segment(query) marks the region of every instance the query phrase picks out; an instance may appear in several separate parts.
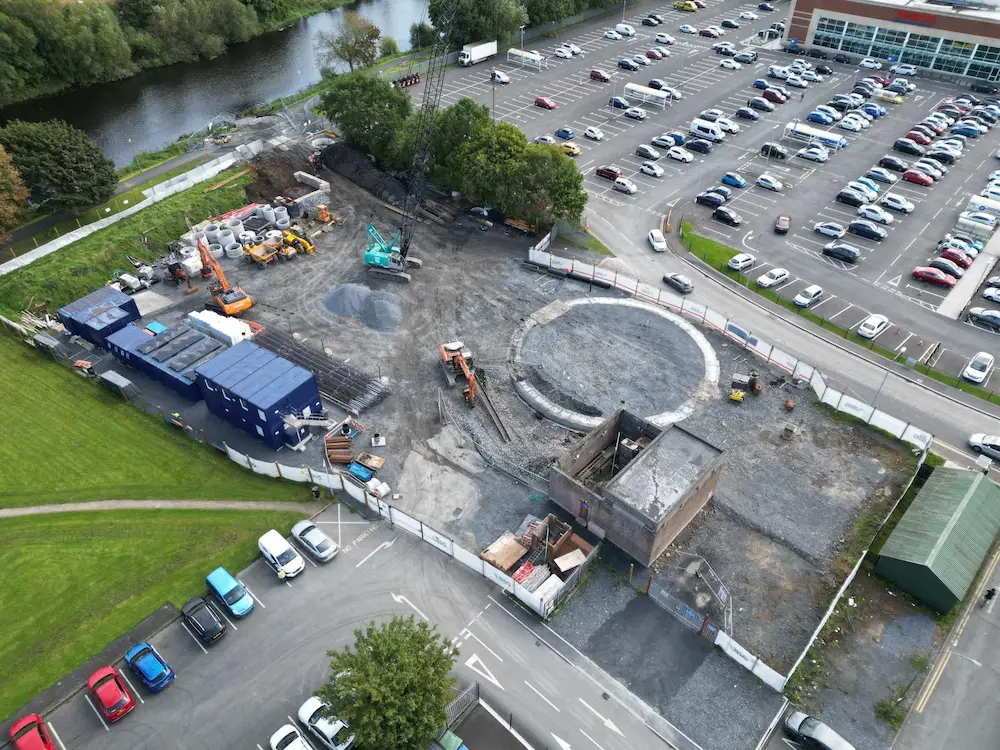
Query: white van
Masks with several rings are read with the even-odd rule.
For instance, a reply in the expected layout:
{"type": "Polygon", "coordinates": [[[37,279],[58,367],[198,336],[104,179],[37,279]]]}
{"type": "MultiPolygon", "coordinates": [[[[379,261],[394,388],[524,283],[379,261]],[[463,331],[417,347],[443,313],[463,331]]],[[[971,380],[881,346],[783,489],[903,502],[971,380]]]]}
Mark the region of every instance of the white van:
{"type": "Polygon", "coordinates": [[[624,23],[616,24],[615,31],[623,36],[630,37],[634,36],[636,32],[634,28],[630,25],[624,23]]]}
{"type": "Polygon", "coordinates": [[[305,567],[305,563],[302,557],[278,531],[271,529],[260,537],[258,543],[259,549],[264,560],[276,573],[280,579],[293,578],[303,571],[305,567]]]}
{"type": "Polygon", "coordinates": [[[637,187],[633,182],[626,178],[622,177],[619,177],[614,180],[613,186],[615,190],[628,194],[635,194],[637,191],[637,187]]]}
{"type": "Polygon", "coordinates": [[[767,76],[782,80],[788,79],[789,71],[787,68],[780,66],[769,66],[767,72],[767,76]]]}
{"type": "Polygon", "coordinates": [[[689,130],[692,135],[704,138],[714,142],[722,142],[725,138],[725,133],[718,124],[697,118],[691,121],[689,130]]]}

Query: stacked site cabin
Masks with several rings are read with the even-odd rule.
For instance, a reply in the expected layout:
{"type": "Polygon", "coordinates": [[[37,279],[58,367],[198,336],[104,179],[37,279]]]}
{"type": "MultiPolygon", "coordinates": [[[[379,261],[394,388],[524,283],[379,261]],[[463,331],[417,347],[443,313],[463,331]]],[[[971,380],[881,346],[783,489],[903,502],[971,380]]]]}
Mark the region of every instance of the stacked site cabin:
{"type": "Polygon", "coordinates": [[[199,388],[210,412],[262,440],[274,449],[300,443],[309,434],[305,428],[293,428],[286,425],[285,417],[291,415],[307,416],[320,413],[322,406],[316,380],[312,373],[249,341],[242,341],[198,367],[196,371],[199,388]]]}
{"type": "Polygon", "coordinates": [[[156,381],[192,401],[199,401],[202,397],[194,370],[226,350],[226,345],[203,333],[182,324],[165,328],[158,326],[145,329],[130,325],[108,336],[106,342],[107,348],[115,359],[144,373],[156,381]]]}
{"type": "Polygon", "coordinates": [[[131,297],[116,289],[109,286],[97,290],[59,310],[57,314],[60,321],[70,333],[80,336],[95,345],[104,348],[107,337],[140,317],[136,303],[131,297]]]}

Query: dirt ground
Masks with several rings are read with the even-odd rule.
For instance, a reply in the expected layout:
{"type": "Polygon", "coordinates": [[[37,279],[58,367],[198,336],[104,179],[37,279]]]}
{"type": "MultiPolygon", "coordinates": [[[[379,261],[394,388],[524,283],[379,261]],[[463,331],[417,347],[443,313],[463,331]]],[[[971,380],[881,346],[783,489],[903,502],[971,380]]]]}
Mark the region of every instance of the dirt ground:
{"type": "Polygon", "coordinates": [[[272,150],[266,151],[255,157],[251,163],[255,173],[255,180],[247,189],[247,196],[251,201],[266,203],[271,201],[278,195],[294,199],[313,191],[313,187],[296,182],[293,175],[297,171],[313,171],[308,161],[312,150],[302,145],[293,145],[284,150],[272,150]]]}

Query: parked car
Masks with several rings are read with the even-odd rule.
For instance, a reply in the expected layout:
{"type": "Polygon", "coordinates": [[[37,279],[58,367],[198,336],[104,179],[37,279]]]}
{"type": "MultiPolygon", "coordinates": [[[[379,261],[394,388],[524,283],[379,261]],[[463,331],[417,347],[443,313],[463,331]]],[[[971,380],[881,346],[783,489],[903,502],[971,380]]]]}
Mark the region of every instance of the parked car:
{"type": "Polygon", "coordinates": [[[191,633],[203,643],[213,643],[225,634],[227,627],[210,601],[200,597],[195,597],[184,604],[181,611],[184,622],[191,633]]]}
{"type": "Polygon", "coordinates": [[[756,261],[756,257],[752,254],[748,253],[739,253],[731,258],[726,265],[731,269],[737,271],[743,271],[753,267],[756,261]]]}
{"type": "Polygon", "coordinates": [[[648,115],[645,109],[638,107],[631,107],[626,109],[624,113],[625,117],[637,120],[644,120],[648,115]]]}
{"type": "Polygon", "coordinates": [[[964,369],[962,375],[963,378],[974,383],[980,384],[987,380],[993,372],[995,365],[995,359],[993,355],[985,351],[981,351],[972,357],[964,369]]]}
{"type": "Polygon", "coordinates": [[[957,279],[961,279],[964,274],[964,270],[956,264],[951,261],[941,257],[932,259],[928,264],[928,267],[935,268],[957,279]]]}
{"type": "Polygon", "coordinates": [[[864,219],[856,220],[849,223],[848,228],[849,232],[858,236],[878,242],[884,240],[888,234],[886,230],[872,222],[864,219]]]}
{"type": "Polygon", "coordinates": [[[314,559],[321,562],[327,562],[335,557],[339,551],[339,546],[321,529],[310,520],[302,520],[293,525],[291,532],[293,539],[314,559]]]}
{"type": "Polygon", "coordinates": [[[726,172],[721,179],[722,184],[738,188],[745,188],[747,183],[746,178],[736,172],[726,172]]]}
{"type": "Polygon", "coordinates": [[[994,331],[1000,331],[1000,310],[977,307],[973,307],[968,310],[967,317],[969,321],[994,331]]]}
{"type": "Polygon", "coordinates": [[[712,215],[715,220],[733,227],[738,227],[742,224],[743,218],[730,208],[723,206],[716,208],[712,215]]]}
{"type": "Polygon", "coordinates": [[[788,157],[788,151],[779,144],[772,142],[767,142],[760,147],[760,155],[770,158],[774,158],[778,160],[786,160],[788,157]]]}
{"type": "Polygon", "coordinates": [[[541,96],[535,97],[534,106],[550,110],[556,109],[556,105],[553,100],[547,97],[541,96]]]}
{"type": "Polygon", "coordinates": [[[114,668],[109,665],[98,669],[87,679],[87,686],[92,704],[99,713],[102,719],[109,723],[117,722],[135,708],[135,702],[121,678],[114,668]]]}
{"type": "Polygon", "coordinates": [[[695,203],[713,208],[720,206],[726,202],[726,198],[718,193],[710,192],[706,191],[698,194],[695,198],[695,203]]]}
{"type": "Polygon", "coordinates": [[[752,121],[756,121],[760,119],[760,115],[752,109],[745,107],[743,107],[736,110],[734,114],[736,118],[752,121]]]}
{"type": "Polygon", "coordinates": [[[611,78],[610,74],[605,71],[601,69],[594,69],[590,71],[590,79],[602,82],[610,82],[611,78]]]}
{"type": "Polygon", "coordinates": [[[635,149],[635,154],[645,159],[657,160],[661,158],[661,153],[656,149],[650,145],[645,144],[641,144],[635,149]]]}
{"type": "Polygon", "coordinates": [[[879,160],[878,165],[892,171],[902,173],[909,169],[910,165],[906,161],[894,156],[888,155],[883,157],[879,160]]]}
{"type": "Polygon", "coordinates": [[[623,58],[619,60],[617,64],[619,68],[633,72],[639,70],[639,65],[632,60],[623,58]]]}
{"type": "Polygon", "coordinates": [[[663,282],[668,286],[683,294],[687,294],[693,291],[694,285],[692,281],[686,276],[676,273],[669,273],[662,277],[663,282]]]}
{"type": "Polygon", "coordinates": [[[970,436],[968,440],[969,447],[973,452],[983,454],[994,459],[1000,459],[1000,437],[990,435],[981,433],[977,433],[970,436]]]}
{"type": "Polygon", "coordinates": [[[901,138],[896,140],[892,146],[893,150],[912,155],[921,156],[925,154],[926,150],[919,144],[908,138],[901,138]]]}
{"type": "Polygon", "coordinates": [[[773,192],[783,192],[784,187],[782,182],[772,175],[766,173],[759,175],[756,181],[757,186],[773,192]]]}
{"type": "Polygon", "coordinates": [[[574,130],[566,126],[564,126],[556,130],[554,133],[557,138],[565,140],[570,140],[575,138],[576,134],[574,130]]]}
{"type": "Polygon", "coordinates": [[[973,264],[973,258],[967,254],[955,248],[946,248],[940,251],[940,257],[953,263],[963,269],[967,269],[973,264]]]}
{"type": "Polygon", "coordinates": [[[888,328],[891,324],[889,320],[886,316],[879,314],[871,314],[860,323],[856,331],[857,335],[863,338],[870,339],[876,338],[888,328]]]}
{"type": "Polygon", "coordinates": [[[817,233],[837,239],[842,238],[846,233],[846,228],[838,223],[830,221],[825,221],[814,224],[813,229],[817,233]]]}
{"type": "Polygon", "coordinates": [[[346,722],[330,715],[330,705],[325,703],[315,696],[310,696],[298,710],[297,717],[301,725],[305,727],[316,742],[320,745],[323,750],[349,750],[354,744],[355,736],[346,722]]]}
{"type": "MultiPolygon", "coordinates": [[[[206,585],[216,601],[228,612],[229,616],[240,618],[247,616],[255,607],[255,601],[244,586],[224,567],[218,567],[206,577],[206,585]]],[[[474,214],[482,218],[488,218],[489,212],[481,208],[474,214]]]]}
{"type": "Polygon", "coordinates": [[[19,719],[10,727],[9,736],[15,750],[57,750],[41,715],[33,713],[24,716],[19,719]]]}
{"type": "Polygon", "coordinates": [[[130,670],[151,693],[160,692],[174,681],[176,676],[174,671],[167,663],[155,648],[149,642],[140,642],[133,646],[126,652],[125,661],[130,670]]]}
{"type": "Polygon", "coordinates": [[[933,179],[926,173],[916,169],[911,168],[902,174],[902,180],[911,183],[929,187],[929,186],[933,185],[933,179]]]}
{"type": "Polygon", "coordinates": [[[822,251],[823,255],[848,263],[856,263],[860,258],[860,249],[846,243],[836,241],[826,244],[822,251]]]}
{"type": "Polygon", "coordinates": [[[835,201],[841,203],[852,206],[857,207],[861,206],[869,202],[867,197],[853,190],[845,189],[839,192],[835,197],[835,201]]]}
{"type": "Polygon", "coordinates": [[[799,158],[818,163],[826,163],[830,157],[829,151],[825,148],[821,146],[812,146],[798,150],[795,155],[799,158]]]}
{"type": "Polygon", "coordinates": [[[669,134],[662,134],[652,138],[651,143],[653,146],[661,148],[670,148],[674,146],[675,142],[669,134]]]}
{"type": "Polygon", "coordinates": [[[605,135],[601,129],[594,126],[588,126],[584,132],[584,137],[592,140],[599,141],[604,141],[605,135]]]}
{"type": "Polygon", "coordinates": [[[688,163],[692,162],[694,157],[693,153],[682,147],[677,146],[670,148],[667,152],[667,158],[684,163],[688,163]]]}
{"type": "Polygon", "coordinates": [[[689,151],[707,154],[711,152],[713,147],[711,143],[702,139],[694,139],[687,142],[686,147],[689,151]]]}
{"type": "Polygon", "coordinates": [[[807,287],[794,296],[793,303],[797,306],[805,308],[810,307],[820,301],[824,293],[820,286],[815,284],[807,287]]]}
{"type": "Polygon", "coordinates": [[[858,209],[857,213],[859,217],[881,224],[888,225],[893,224],[894,217],[883,208],[877,205],[867,205],[858,209]]]}
{"type": "Polygon", "coordinates": [[[747,106],[752,109],[767,112],[773,112],[776,106],[767,100],[761,97],[752,97],[748,102],[747,106]]]}
{"type": "Polygon", "coordinates": [[[270,750],[310,750],[311,746],[309,745],[295,726],[291,724],[285,724],[270,737],[269,744],[270,750]]]}
{"type": "Polygon", "coordinates": [[[763,288],[771,288],[779,285],[790,279],[790,273],[784,268],[777,267],[771,269],[757,278],[756,281],[757,285],[763,288]]]}
{"type": "Polygon", "coordinates": [[[792,711],[784,718],[784,732],[802,747],[817,750],[854,750],[853,746],[822,722],[815,718],[799,711],[792,711]]]}
{"type": "Polygon", "coordinates": [[[919,266],[914,268],[911,275],[914,280],[921,281],[937,286],[948,288],[953,288],[956,282],[955,277],[937,268],[928,266],[919,266]]]}
{"type": "Polygon", "coordinates": [[[276,574],[282,580],[295,577],[305,570],[305,562],[298,553],[280,533],[272,528],[258,539],[258,547],[264,561],[276,574]]]}
{"type": "Polygon", "coordinates": [[[658,178],[662,177],[664,174],[664,168],[652,161],[644,161],[640,167],[640,172],[646,175],[658,178]]]}

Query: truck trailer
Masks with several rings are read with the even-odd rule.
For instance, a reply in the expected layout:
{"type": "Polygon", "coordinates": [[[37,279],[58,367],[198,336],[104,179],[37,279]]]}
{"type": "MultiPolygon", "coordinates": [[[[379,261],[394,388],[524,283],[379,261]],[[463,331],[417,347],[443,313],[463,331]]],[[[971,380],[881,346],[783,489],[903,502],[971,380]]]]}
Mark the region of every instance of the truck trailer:
{"type": "Polygon", "coordinates": [[[496,56],[498,49],[497,40],[486,41],[464,45],[459,54],[458,61],[461,66],[468,67],[496,56]]]}

